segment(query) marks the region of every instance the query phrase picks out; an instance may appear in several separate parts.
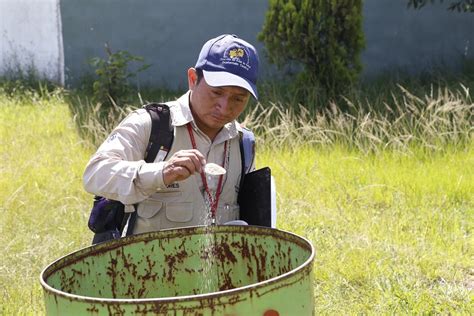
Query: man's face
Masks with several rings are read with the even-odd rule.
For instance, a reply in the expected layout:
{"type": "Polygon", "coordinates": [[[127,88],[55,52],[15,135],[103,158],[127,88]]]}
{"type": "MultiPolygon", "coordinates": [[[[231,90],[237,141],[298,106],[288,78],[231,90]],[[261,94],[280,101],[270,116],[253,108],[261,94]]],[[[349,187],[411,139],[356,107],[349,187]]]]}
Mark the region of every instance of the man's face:
{"type": "Polygon", "coordinates": [[[250,93],[244,88],[232,86],[218,87],[213,87],[209,86],[203,77],[198,84],[196,70],[192,68],[188,70],[188,81],[191,92],[190,100],[192,113],[198,127],[212,139],[216,136],[219,131],[225,124],[234,120],[242,113],[246,106],[250,97],[250,93]]]}

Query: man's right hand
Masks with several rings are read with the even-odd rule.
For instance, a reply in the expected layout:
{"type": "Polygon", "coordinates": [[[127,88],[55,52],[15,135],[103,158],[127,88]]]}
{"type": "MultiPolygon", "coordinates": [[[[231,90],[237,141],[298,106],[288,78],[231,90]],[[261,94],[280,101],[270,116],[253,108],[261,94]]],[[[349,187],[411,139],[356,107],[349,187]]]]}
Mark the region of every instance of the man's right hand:
{"type": "Polygon", "coordinates": [[[181,150],[172,155],[170,159],[165,162],[163,169],[163,179],[165,186],[175,182],[185,180],[190,176],[197,172],[201,172],[201,170],[206,163],[205,157],[198,150],[194,149],[188,150],[181,150]]]}

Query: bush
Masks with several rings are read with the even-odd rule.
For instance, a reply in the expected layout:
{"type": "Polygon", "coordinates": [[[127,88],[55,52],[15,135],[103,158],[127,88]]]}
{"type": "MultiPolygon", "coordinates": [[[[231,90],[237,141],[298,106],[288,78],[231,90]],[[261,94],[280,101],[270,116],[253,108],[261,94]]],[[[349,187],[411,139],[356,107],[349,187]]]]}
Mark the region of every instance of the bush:
{"type": "Polygon", "coordinates": [[[135,56],[126,51],[117,51],[114,54],[106,43],[105,48],[107,59],[97,58],[92,58],[89,62],[94,69],[97,79],[92,83],[93,93],[93,100],[96,102],[107,105],[107,107],[112,107],[119,104],[123,105],[127,97],[131,95],[132,89],[129,79],[136,77],[137,74],[147,69],[151,65],[145,64],[135,70],[129,70],[129,62],[136,62],[143,63],[144,59],[141,57],[135,56]]]}
{"type": "Polygon", "coordinates": [[[264,43],[268,52],[269,61],[280,67],[291,65],[301,65],[300,79],[320,86],[332,95],[356,81],[362,69],[360,58],[360,53],[364,46],[364,38],[362,28],[362,0],[270,0],[269,7],[261,33],[258,35],[258,39],[264,43]]]}

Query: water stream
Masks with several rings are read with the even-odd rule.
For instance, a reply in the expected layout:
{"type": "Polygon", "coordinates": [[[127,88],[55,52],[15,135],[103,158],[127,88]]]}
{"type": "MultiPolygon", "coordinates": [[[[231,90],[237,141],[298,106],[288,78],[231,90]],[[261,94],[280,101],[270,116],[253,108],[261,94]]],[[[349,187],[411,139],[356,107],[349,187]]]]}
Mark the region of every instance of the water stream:
{"type": "MultiPolygon", "coordinates": [[[[219,287],[219,278],[215,246],[216,241],[215,239],[215,235],[212,231],[211,226],[214,224],[213,221],[211,207],[211,200],[204,190],[202,196],[203,196],[205,208],[203,214],[203,218],[200,219],[205,227],[205,233],[202,239],[202,244],[201,246],[202,252],[201,256],[202,260],[202,274],[200,278],[201,282],[200,287],[202,293],[209,293],[218,291],[219,287]]],[[[213,163],[208,163],[204,167],[208,188],[213,201],[216,197],[216,192],[218,189],[218,182],[220,176],[226,173],[225,169],[218,165],[213,163]]]]}
{"type": "Polygon", "coordinates": [[[199,286],[202,294],[209,293],[217,291],[218,287],[218,274],[216,262],[217,262],[214,249],[215,247],[215,235],[212,231],[211,226],[212,228],[211,204],[208,198],[204,196],[205,206],[205,210],[203,213],[203,218],[201,218],[201,221],[205,227],[205,233],[201,239],[200,238],[202,244],[200,248],[202,252],[201,254],[202,262],[202,274],[199,279],[201,280],[201,284],[199,286]]]}

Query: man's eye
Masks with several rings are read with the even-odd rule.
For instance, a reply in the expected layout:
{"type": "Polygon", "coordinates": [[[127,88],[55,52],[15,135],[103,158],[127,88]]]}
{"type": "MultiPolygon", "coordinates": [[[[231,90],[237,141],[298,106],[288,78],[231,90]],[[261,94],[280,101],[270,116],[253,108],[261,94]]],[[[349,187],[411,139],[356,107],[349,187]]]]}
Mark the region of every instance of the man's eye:
{"type": "Polygon", "coordinates": [[[218,95],[218,96],[222,95],[222,92],[219,90],[213,90],[213,94],[218,95]]]}

